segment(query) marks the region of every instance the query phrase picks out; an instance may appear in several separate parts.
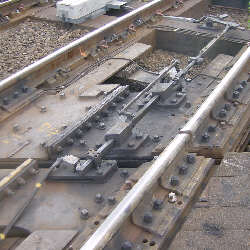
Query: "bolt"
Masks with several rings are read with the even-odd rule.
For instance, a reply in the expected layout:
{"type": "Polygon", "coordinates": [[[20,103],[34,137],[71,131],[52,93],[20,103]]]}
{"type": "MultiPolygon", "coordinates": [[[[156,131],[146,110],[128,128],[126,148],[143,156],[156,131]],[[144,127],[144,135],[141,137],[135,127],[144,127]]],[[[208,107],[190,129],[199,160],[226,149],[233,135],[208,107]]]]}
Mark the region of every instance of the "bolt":
{"type": "Polygon", "coordinates": [[[143,217],[143,222],[147,224],[148,224],[152,223],[153,219],[153,216],[151,212],[146,212],[143,217]]]}
{"type": "Polygon", "coordinates": [[[109,113],[106,111],[102,111],[101,114],[103,117],[108,117],[109,113]]]}
{"type": "Polygon", "coordinates": [[[96,203],[102,203],[104,199],[102,195],[99,193],[97,195],[96,193],[95,199],[96,203]]]}
{"type": "Polygon", "coordinates": [[[226,124],[226,122],[224,121],[220,121],[220,125],[225,126],[226,124]]]}
{"type": "Polygon", "coordinates": [[[142,139],[143,135],[139,133],[137,134],[136,135],[136,139],[138,140],[142,139]]]}
{"type": "Polygon", "coordinates": [[[39,170],[35,168],[31,168],[30,170],[29,168],[29,172],[31,175],[35,175],[39,173],[39,170]]]}
{"type": "Polygon", "coordinates": [[[18,185],[22,186],[20,185],[25,185],[26,183],[26,181],[21,177],[17,178],[17,180],[18,185]]]}
{"type": "Polygon", "coordinates": [[[126,180],[125,183],[125,188],[126,190],[130,190],[131,189],[133,185],[131,181],[130,180],[126,180]]]}
{"type": "Polygon", "coordinates": [[[204,133],[201,138],[202,140],[202,142],[208,142],[210,138],[209,134],[208,133],[204,133]]]}
{"type": "Polygon", "coordinates": [[[79,140],[81,141],[79,142],[81,146],[84,146],[86,144],[85,140],[81,139],[83,140],[79,140]]]}
{"type": "Polygon", "coordinates": [[[160,141],[160,136],[156,135],[154,135],[152,139],[153,143],[154,141],[155,143],[160,141]]]}
{"type": "Polygon", "coordinates": [[[26,86],[22,86],[22,88],[21,88],[23,93],[27,93],[28,91],[28,87],[26,86]]]}
{"type": "Polygon", "coordinates": [[[92,128],[92,124],[89,122],[87,122],[84,126],[84,127],[86,130],[90,130],[92,128]]]}
{"type": "Polygon", "coordinates": [[[129,176],[128,170],[123,169],[124,170],[122,170],[120,175],[122,175],[120,176],[125,178],[129,176]]]}
{"type": "Polygon", "coordinates": [[[123,93],[123,97],[127,98],[130,94],[130,92],[128,90],[123,93]]]}
{"type": "Polygon", "coordinates": [[[121,250],[132,250],[132,246],[133,247],[131,242],[130,241],[126,241],[124,242],[123,242],[121,246],[121,250]]]}
{"type": "Polygon", "coordinates": [[[178,62],[175,67],[176,71],[179,72],[180,70],[180,64],[178,62]]]}
{"type": "Polygon", "coordinates": [[[189,154],[186,156],[186,160],[188,164],[194,164],[195,162],[195,156],[191,154],[189,154]]]}
{"type": "Polygon", "coordinates": [[[105,123],[101,122],[98,127],[100,128],[98,129],[105,130],[106,126],[105,123]]]}
{"type": "Polygon", "coordinates": [[[8,105],[9,104],[9,100],[6,96],[4,99],[3,97],[3,105],[8,105]]]}
{"type": "Polygon", "coordinates": [[[234,99],[238,99],[240,94],[238,91],[234,91],[232,96],[234,99]]]}
{"type": "Polygon", "coordinates": [[[89,213],[87,209],[82,209],[84,210],[81,210],[80,216],[81,218],[86,220],[87,219],[89,218],[89,213]]]}
{"type": "Polygon", "coordinates": [[[17,124],[16,123],[13,127],[13,131],[16,132],[18,132],[20,129],[19,125],[17,124]]]}
{"type": "Polygon", "coordinates": [[[16,90],[13,95],[13,98],[16,98],[14,99],[18,98],[19,94],[18,90],[17,92],[16,90]]]}
{"type": "Polygon", "coordinates": [[[81,129],[78,129],[76,132],[76,138],[81,138],[83,135],[83,133],[81,129]]]}
{"type": "Polygon", "coordinates": [[[179,92],[177,92],[176,95],[177,98],[179,98],[183,96],[183,93],[179,92]]]}
{"type": "Polygon", "coordinates": [[[191,107],[191,103],[190,102],[186,102],[185,107],[186,108],[190,108],[191,107]]]}
{"type": "Polygon", "coordinates": [[[129,142],[128,145],[129,148],[132,148],[136,145],[132,142],[129,142]]]}
{"type": "Polygon", "coordinates": [[[174,192],[170,192],[168,196],[168,201],[171,203],[173,203],[177,201],[177,198],[175,193],[174,192]]]}
{"type": "Polygon", "coordinates": [[[117,105],[115,104],[117,103],[112,102],[109,107],[111,109],[115,109],[117,105]]]}
{"type": "Polygon", "coordinates": [[[122,102],[124,99],[123,97],[119,96],[118,96],[115,101],[118,103],[122,102]]]}
{"type": "Polygon", "coordinates": [[[248,81],[244,80],[240,83],[241,86],[246,87],[247,86],[247,82],[248,81]]]}
{"type": "Polygon", "coordinates": [[[142,103],[138,103],[137,105],[139,110],[140,109],[145,106],[144,105],[143,103],[142,103]]]}
{"type": "Polygon", "coordinates": [[[205,23],[207,27],[213,27],[213,22],[208,20],[208,21],[205,22],[205,23]]]}
{"type": "Polygon", "coordinates": [[[41,114],[42,113],[45,113],[47,110],[48,109],[44,106],[43,105],[40,109],[41,114]]]}
{"type": "Polygon", "coordinates": [[[108,196],[108,201],[109,205],[114,205],[116,202],[116,198],[112,196],[110,196],[109,198],[108,196]]]}
{"type": "Polygon", "coordinates": [[[163,201],[158,199],[156,199],[155,201],[154,199],[153,205],[153,209],[158,210],[162,209],[163,205],[163,201]]]}
{"type": "Polygon", "coordinates": [[[67,127],[68,126],[64,124],[63,126],[62,124],[61,130],[65,130],[67,127]]]}
{"type": "Polygon", "coordinates": [[[95,147],[97,149],[98,149],[103,146],[102,145],[100,142],[100,144],[96,144],[95,147]]]}
{"type": "Polygon", "coordinates": [[[62,98],[62,99],[66,97],[64,92],[61,92],[60,94],[60,98],[62,98]]]}
{"type": "Polygon", "coordinates": [[[94,119],[95,122],[99,122],[100,121],[100,117],[101,116],[97,115],[96,116],[94,119]]]}
{"type": "Polygon", "coordinates": [[[100,169],[99,169],[96,171],[97,175],[103,175],[103,171],[100,169]]]}
{"type": "Polygon", "coordinates": [[[227,113],[228,112],[224,109],[222,109],[218,112],[220,113],[218,114],[220,118],[222,118],[226,117],[227,113]]]}
{"type": "Polygon", "coordinates": [[[172,186],[176,186],[179,185],[179,178],[176,176],[172,176],[170,179],[170,183],[172,186]]]}
{"type": "Polygon", "coordinates": [[[172,99],[170,102],[174,104],[177,103],[177,99],[172,99]]]}
{"type": "Polygon", "coordinates": [[[231,105],[228,103],[227,102],[224,106],[224,108],[226,111],[230,111],[231,109],[231,105]]]}
{"type": "Polygon", "coordinates": [[[208,132],[211,133],[215,132],[216,130],[216,126],[212,125],[211,124],[208,128],[208,132]]]}
{"type": "Polygon", "coordinates": [[[186,175],[188,171],[188,167],[184,165],[185,166],[179,166],[179,174],[182,175],[186,175]]]}
{"type": "Polygon", "coordinates": [[[62,146],[58,146],[56,149],[57,153],[59,153],[63,152],[63,147],[62,146]]]}
{"type": "Polygon", "coordinates": [[[66,144],[70,146],[74,144],[74,142],[73,138],[69,138],[66,140],[66,144]]]}
{"type": "Polygon", "coordinates": [[[241,92],[243,92],[241,91],[245,88],[241,85],[239,85],[236,89],[236,91],[241,92]]]}

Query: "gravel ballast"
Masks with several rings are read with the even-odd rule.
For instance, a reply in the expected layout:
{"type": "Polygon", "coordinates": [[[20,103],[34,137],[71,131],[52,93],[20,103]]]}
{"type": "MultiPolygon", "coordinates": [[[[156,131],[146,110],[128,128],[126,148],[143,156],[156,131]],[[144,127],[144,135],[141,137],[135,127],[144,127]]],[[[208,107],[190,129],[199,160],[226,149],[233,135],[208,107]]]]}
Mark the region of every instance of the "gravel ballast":
{"type": "MultiPolygon", "coordinates": [[[[150,54],[146,56],[142,57],[137,61],[139,65],[150,71],[158,72],[164,68],[165,67],[169,66],[174,59],[178,59],[180,63],[180,67],[183,68],[188,65],[188,62],[189,56],[173,52],[157,49],[159,50],[155,50],[150,54]]],[[[192,78],[200,73],[207,66],[210,61],[206,58],[203,63],[200,65],[196,65],[189,71],[188,75],[192,78]]]]}
{"type": "Polygon", "coordinates": [[[28,19],[22,23],[21,23],[16,26],[4,31],[0,32],[0,80],[8,76],[38,60],[59,48],[64,46],[70,42],[79,38],[88,32],[82,29],[77,28],[67,28],[62,24],[43,21],[39,21],[28,19]]]}

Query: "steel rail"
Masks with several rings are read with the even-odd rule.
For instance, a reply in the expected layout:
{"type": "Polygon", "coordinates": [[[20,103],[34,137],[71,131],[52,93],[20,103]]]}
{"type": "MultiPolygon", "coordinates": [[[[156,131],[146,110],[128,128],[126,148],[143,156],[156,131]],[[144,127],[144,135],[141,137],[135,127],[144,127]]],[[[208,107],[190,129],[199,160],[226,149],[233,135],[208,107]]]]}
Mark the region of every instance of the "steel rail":
{"type": "Polygon", "coordinates": [[[145,193],[149,191],[155,183],[167,169],[171,163],[181,152],[191,140],[192,136],[216,105],[220,98],[224,96],[228,88],[230,88],[234,81],[243,70],[250,60],[250,48],[248,47],[247,49],[223,79],[209,96],[196,113],[183,128],[180,132],[169,145],[160,155],[124,198],[85,243],[80,250],[97,250],[104,248],[105,246],[136,207],[142,199],[145,193]]]}
{"type": "Polygon", "coordinates": [[[54,60],[65,53],[70,51],[85,42],[91,39],[105,31],[112,28],[117,25],[130,19],[131,18],[136,16],[142,12],[143,12],[165,1],[163,0],[155,0],[151,2],[140,7],[121,17],[117,18],[117,19],[106,24],[100,28],[97,29],[74,41],[67,45],[61,48],[41,59],[28,66],[23,69],[0,81],[0,92],[8,87],[9,87],[18,80],[20,80],[29,75],[35,71],[41,69],[41,68],[54,60]]]}

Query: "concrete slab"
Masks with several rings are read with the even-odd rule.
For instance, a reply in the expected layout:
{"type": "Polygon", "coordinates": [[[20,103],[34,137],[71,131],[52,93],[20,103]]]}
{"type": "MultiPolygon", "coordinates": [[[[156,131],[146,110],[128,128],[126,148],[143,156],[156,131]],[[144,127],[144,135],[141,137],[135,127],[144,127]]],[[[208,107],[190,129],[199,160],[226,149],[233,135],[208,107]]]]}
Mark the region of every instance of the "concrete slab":
{"type": "Polygon", "coordinates": [[[182,228],[182,230],[187,231],[202,231],[206,223],[213,224],[226,230],[250,230],[250,207],[209,207],[207,208],[196,208],[192,210],[182,228]]]}
{"type": "MultiPolygon", "coordinates": [[[[147,45],[142,43],[136,43],[114,57],[118,59],[112,59],[108,60],[92,71],[84,77],[78,80],[76,83],[69,87],[67,89],[65,92],[71,92],[73,87],[74,90],[78,89],[78,95],[80,96],[89,89],[91,88],[93,92],[95,88],[99,88],[101,92],[102,88],[104,88],[104,92],[106,87],[103,87],[106,85],[100,85],[101,84],[131,62],[130,60],[133,59],[133,60],[144,54],[152,49],[151,45],[147,45]],[[99,86],[97,87],[98,84],[99,86]]],[[[113,85],[113,88],[117,87],[119,85],[113,85]]]]}
{"type": "Polygon", "coordinates": [[[217,227],[213,225],[207,224],[203,231],[182,231],[178,233],[173,243],[168,250],[237,250],[248,250],[250,247],[250,231],[246,230],[231,230],[225,231],[221,228],[217,228],[217,227]]]}
{"type": "Polygon", "coordinates": [[[225,176],[238,176],[243,175],[250,174],[250,154],[249,152],[239,153],[233,152],[231,152],[226,154],[221,164],[216,170],[214,174],[214,176],[220,177],[225,176]]]}
{"type": "Polygon", "coordinates": [[[214,58],[210,64],[202,71],[202,74],[214,77],[217,77],[221,72],[227,65],[229,63],[232,61],[233,57],[228,55],[220,54],[214,58]]]}

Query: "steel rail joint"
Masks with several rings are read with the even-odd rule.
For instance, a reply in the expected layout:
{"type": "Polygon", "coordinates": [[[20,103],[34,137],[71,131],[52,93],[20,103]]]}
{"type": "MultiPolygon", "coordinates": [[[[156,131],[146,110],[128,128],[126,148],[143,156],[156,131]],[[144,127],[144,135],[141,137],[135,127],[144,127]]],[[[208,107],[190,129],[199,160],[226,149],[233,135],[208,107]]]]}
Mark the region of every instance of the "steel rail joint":
{"type": "Polygon", "coordinates": [[[89,40],[107,30],[133,17],[134,17],[144,11],[156,6],[161,3],[165,2],[167,0],[155,0],[151,2],[140,7],[121,17],[117,18],[117,19],[106,24],[100,28],[97,29],[74,41],[67,45],[61,48],[41,59],[28,66],[23,69],[0,81],[0,92],[8,87],[9,87],[17,81],[22,79],[35,71],[40,69],[40,68],[54,60],[63,54],[70,51],[85,42],[89,40]]]}
{"type": "MultiPolygon", "coordinates": [[[[91,236],[79,250],[99,250],[105,247],[122,224],[129,216],[137,206],[147,191],[151,189],[154,184],[166,170],[174,159],[178,156],[190,141],[191,137],[189,133],[182,133],[177,135],[169,145],[160,155],[129,192],[91,236]]],[[[231,85],[235,79],[242,71],[250,59],[250,46],[247,49],[220,83],[209,96],[196,113],[184,127],[181,131],[189,131],[194,133],[206,117],[210,114],[211,110],[215,107],[218,100],[224,95],[226,91],[231,85]]]]}

